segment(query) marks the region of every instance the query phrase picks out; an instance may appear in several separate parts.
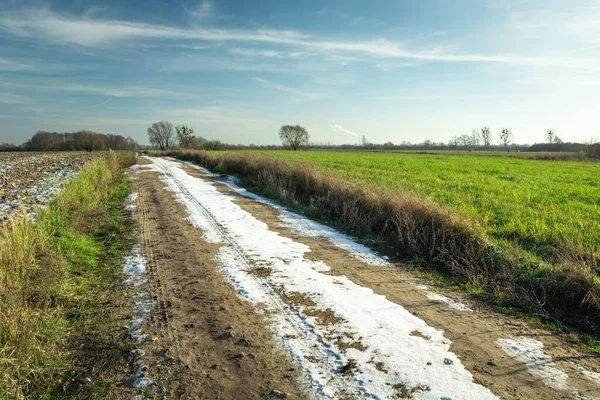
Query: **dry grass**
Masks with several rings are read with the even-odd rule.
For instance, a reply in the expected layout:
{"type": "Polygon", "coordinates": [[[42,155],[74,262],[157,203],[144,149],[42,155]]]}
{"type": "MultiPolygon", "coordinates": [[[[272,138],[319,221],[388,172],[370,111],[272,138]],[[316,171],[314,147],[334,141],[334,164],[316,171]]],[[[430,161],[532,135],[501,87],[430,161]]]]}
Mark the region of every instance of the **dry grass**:
{"type": "Polygon", "coordinates": [[[543,153],[537,153],[533,154],[521,153],[520,157],[523,158],[534,159],[539,160],[562,161],[587,161],[594,158],[589,157],[587,153],[581,152],[547,152],[543,153]]]}
{"type": "Polygon", "coordinates": [[[562,259],[555,263],[543,263],[529,258],[516,246],[499,246],[489,242],[478,223],[411,193],[375,188],[350,182],[342,178],[332,176],[314,166],[300,163],[290,164],[280,160],[235,153],[216,156],[204,151],[173,151],[162,154],[193,162],[210,169],[240,177],[246,186],[288,205],[300,207],[311,217],[322,220],[354,236],[368,240],[371,244],[388,253],[400,255],[409,260],[418,260],[420,265],[452,275],[457,280],[475,289],[478,295],[495,305],[505,307],[516,307],[527,312],[591,330],[600,326],[600,280],[595,271],[595,262],[565,248],[562,259]]]}
{"type": "Polygon", "coordinates": [[[67,183],[60,194],[50,207],[38,211],[38,219],[34,223],[19,216],[0,226],[0,397],[13,399],[28,398],[53,398],[52,388],[60,385],[58,380],[69,362],[68,336],[69,326],[67,314],[83,298],[95,295],[91,278],[85,276],[86,268],[96,267],[100,247],[86,234],[95,223],[94,216],[115,189],[113,183],[120,177],[121,165],[120,157],[112,153],[86,164],[77,176],[67,183]],[[74,274],[86,279],[73,278],[74,274]]]}

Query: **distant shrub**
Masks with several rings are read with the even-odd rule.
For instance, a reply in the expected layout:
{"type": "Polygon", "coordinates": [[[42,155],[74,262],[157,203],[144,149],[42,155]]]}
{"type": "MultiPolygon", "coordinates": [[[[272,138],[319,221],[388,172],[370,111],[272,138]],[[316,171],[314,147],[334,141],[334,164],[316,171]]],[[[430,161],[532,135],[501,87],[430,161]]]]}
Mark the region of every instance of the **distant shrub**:
{"type": "Polygon", "coordinates": [[[586,150],[587,156],[591,159],[596,160],[600,160],[600,142],[596,143],[592,143],[587,146],[586,150]]]}

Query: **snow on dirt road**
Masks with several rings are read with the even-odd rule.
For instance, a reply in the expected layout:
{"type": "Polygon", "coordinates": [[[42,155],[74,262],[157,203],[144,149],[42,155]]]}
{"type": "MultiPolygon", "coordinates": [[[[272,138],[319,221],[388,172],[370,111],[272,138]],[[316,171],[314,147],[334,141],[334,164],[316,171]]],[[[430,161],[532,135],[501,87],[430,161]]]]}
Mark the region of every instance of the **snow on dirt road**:
{"type": "MultiPolygon", "coordinates": [[[[152,169],[160,173],[163,180],[188,210],[190,222],[204,231],[204,240],[223,244],[217,255],[224,272],[240,294],[267,314],[275,337],[301,366],[306,382],[316,397],[391,398],[399,395],[416,399],[496,399],[489,389],[474,382],[471,373],[465,369],[457,356],[449,350],[451,343],[441,331],[431,327],[401,306],[354,283],[345,277],[325,274],[329,267],[323,262],[306,259],[309,247],[278,234],[232,201],[232,197],[216,189],[211,181],[190,175],[181,168],[182,164],[168,159],[150,158],[152,169]]],[[[370,259],[377,259],[376,255],[357,244],[353,254],[370,259]]],[[[339,241],[348,244],[348,238],[339,234],[339,241]]],[[[321,236],[332,235],[332,231],[328,228],[321,236]]]]}

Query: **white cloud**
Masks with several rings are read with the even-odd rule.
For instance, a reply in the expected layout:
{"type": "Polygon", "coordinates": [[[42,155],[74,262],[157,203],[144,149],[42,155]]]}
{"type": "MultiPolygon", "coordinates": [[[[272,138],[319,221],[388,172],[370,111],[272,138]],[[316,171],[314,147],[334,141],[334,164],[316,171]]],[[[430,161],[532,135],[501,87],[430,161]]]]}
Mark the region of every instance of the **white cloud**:
{"type": "Polygon", "coordinates": [[[193,17],[196,18],[204,18],[209,17],[212,13],[214,8],[211,2],[207,0],[204,1],[191,9],[187,9],[188,14],[193,17]]]}
{"type": "Polygon", "coordinates": [[[284,45],[313,52],[329,55],[359,55],[376,59],[404,59],[430,61],[459,62],[477,62],[579,66],[587,61],[567,56],[537,57],[506,54],[500,55],[466,54],[438,50],[409,50],[397,43],[384,39],[356,41],[325,40],[296,31],[259,29],[249,30],[183,28],[124,21],[69,17],[46,10],[37,10],[18,13],[3,12],[0,18],[0,28],[14,35],[35,40],[48,40],[55,43],[66,44],[75,44],[86,47],[105,47],[117,45],[123,42],[149,39],[180,40],[208,42],[219,42],[258,43],[284,45]]]}
{"type": "Polygon", "coordinates": [[[0,103],[11,104],[30,104],[31,100],[27,97],[19,95],[11,94],[13,93],[0,92],[0,103]]]}
{"type": "Polygon", "coordinates": [[[285,58],[298,58],[306,54],[306,53],[295,51],[288,52],[272,50],[254,49],[247,49],[237,47],[239,48],[233,48],[228,51],[232,54],[248,57],[279,58],[277,59],[285,58]]]}
{"type": "Polygon", "coordinates": [[[5,59],[1,58],[0,59],[0,71],[30,71],[34,69],[32,64],[25,64],[5,59]]]}
{"type": "Polygon", "coordinates": [[[0,87],[6,87],[21,88],[31,90],[48,90],[56,93],[65,92],[85,93],[100,94],[109,97],[177,97],[182,94],[179,92],[160,89],[131,86],[111,87],[101,85],[95,86],[72,83],[65,82],[32,84],[24,83],[19,83],[7,81],[0,81],[0,87]]]}

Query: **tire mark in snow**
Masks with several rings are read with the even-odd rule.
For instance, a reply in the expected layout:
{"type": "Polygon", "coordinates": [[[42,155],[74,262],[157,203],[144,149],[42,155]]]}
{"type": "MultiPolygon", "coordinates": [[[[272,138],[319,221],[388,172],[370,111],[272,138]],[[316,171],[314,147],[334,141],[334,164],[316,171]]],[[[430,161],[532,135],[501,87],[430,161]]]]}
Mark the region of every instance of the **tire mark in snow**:
{"type": "Polygon", "coordinates": [[[209,241],[225,243],[217,256],[225,273],[243,297],[258,306],[262,305],[267,311],[271,327],[276,337],[298,362],[311,385],[314,397],[337,397],[343,395],[359,398],[390,398],[401,394],[420,399],[496,399],[488,389],[473,382],[472,376],[463,366],[455,354],[449,351],[451,342],[444,337],[442,332],[429,326],[400,306],[366,288],[358,286],[345,277],[320,274],[324,263],[307,260],[302,256],[310,251],[310,247],[281,236],[233,202],[231,197],[218,191],[211,182],[190,176],[180,168],[180,163],[164,159],[148,158],[177,197],[187,208],[192,223],[205,231],[205,236],[209,241]],[[270,273],[259,278],[251,272],[258,267],[268,267],[270,273]],[[299,296],[306,302],[289,301],[299,296]],[[323,324],[324,315],[331,317],[323,324]]]}
{"type": "MultiPolygon", "coordinates": [[[[143,331],[144,326],[148,321],[147,316],[150,310],[152,304],[149,293],[146,289],[147,261],[141,254],[141,248],[137,244],[132,250],[130,255],[124,257],[122,270],[126,278],[123,282],[127,289],[128,293],[128,298],[133,301],[133,318],[129,323],[130,327],[128,333],[132,340],[139,347],[145,344],[147,340],[147,336],[143,331]]],[[[144,360],[145,351],[139,348],[137,348],[130,351],[130,357],[135,370],[134,376],[131,383],[132,387],[138,390],[138,398],[142,399],[143,397],[141,393],[142,389],[153,384],[152,380],[146,376],[147,365],[144,360]]],[[[137,199],[137,193],[131,193],[125,201],[132,202],[137,199]]],[[[124,207],[124,211],[131,212],[135,206],[129,205],[124,207]]]]}

